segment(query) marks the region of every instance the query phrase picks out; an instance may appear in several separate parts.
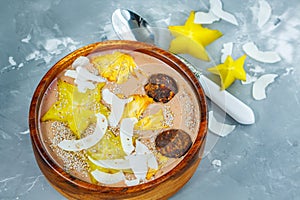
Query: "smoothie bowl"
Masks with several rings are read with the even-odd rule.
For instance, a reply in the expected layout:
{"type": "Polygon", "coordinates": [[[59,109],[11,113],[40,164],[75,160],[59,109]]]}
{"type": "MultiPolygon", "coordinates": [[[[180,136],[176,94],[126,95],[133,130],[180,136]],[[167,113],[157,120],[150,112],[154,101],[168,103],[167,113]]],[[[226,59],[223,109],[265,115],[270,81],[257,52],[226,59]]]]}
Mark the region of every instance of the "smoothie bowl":
{"type": "Polygon", "coordinates": [[[165,199],[176,193],[192,176],[200,162],[203,151],[207,129],[207,110],[204,92],[196,78],[186,65],[173,55],[154,46],[138,42],[128,41],[105,41],[83,47],[73,52],[62,59],[51,68],[41,80],[33,96],[30,108],[29,118],[30,132],[34,153],[39,167],[52,186],[63,195],[69,199],[165,199]]]}

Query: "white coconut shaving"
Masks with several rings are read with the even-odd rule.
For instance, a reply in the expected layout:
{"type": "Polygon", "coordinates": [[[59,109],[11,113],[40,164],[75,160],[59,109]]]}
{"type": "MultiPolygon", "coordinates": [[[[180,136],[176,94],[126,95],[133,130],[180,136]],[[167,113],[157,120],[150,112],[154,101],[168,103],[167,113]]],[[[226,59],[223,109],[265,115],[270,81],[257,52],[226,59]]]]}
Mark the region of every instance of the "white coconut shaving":
{"type": "Polygon", "coordinates": [[[88,156],[88,159],[94,164],[101,167],[105,168],[121,170],[124,169],[130,169],[131,167],[129,161],[130,160],[122,159],[106,160],[94,160],[92,157],[88,156]]]}
{"type": "Polygon", "coordinates": [[[210,11],[208,13],[204,12],[196,12],[195,14],[194,23],[199,24],[211,24],[215,22],[220,20],[220,18],[215,15],[210,11]]]}
{"type": "Polygon", "coordinates": [[[267,63],[275,63],[281,61],[281,57],[276,52],[272,51],[260,51],[256,45],[252,42],[247,42],[249,43],[244,44],[242,48],[243,48],[244,52],[250,57],[257,61],[267,63]]]}
{"type": "Polygon", "coordinates": [[[147,156],[138,154],[134,155],[132,155],[126,156],[126,159],[128,159],[130,163],[131,167],[132,170],[135,176],[138,180],[144,180],[146,177],[148,171],[147,156]]]}
{"type": "Polygon", "coordinates": [[[92,73],[88,70],[85,68],[87,67],[90,65],[91,65],[88,58],[81,56],[80,56],[73,62],[72,67],[76,70],[67,70],[64,75],[75,79],[74,81],[75,83],[78,87],[78,91],[84,93],[85,93],[87,89],[95,89],[95,85],[91,82],[105,82],[105,79],[92,73]]]}
{"type": "Polygon", "coordinates": [[[219,136],[224,137],[228,135],[234,130],[236,126],[234,125],[230,125],[222,123],[217,121],[213,114],[213,111],[210,111],[209,114],[209,118],[208,127],[210,131],[219,136]]]}
{"type": "Polygon", "coordinates": [[[21,39],[21,42],[25,43],[29,43],[29,42],[31,39],[31,34],[28,34],[25,38],[21,39]]]}
{"type": "Polygon", "coordinates": [[[108,90],[109,89],[104,89],[102,92],[102,97],[103,99],[106,103],[111,105],[111,112],[108,118],[109,124],[110,126],[115,127],[117,126],[121,118],[126,104],[133,100],[132,99],[132,98],[125,99],[121,99],[113,93],[108,90]]]}
{"type": "Polygon", "coordinates": [[[138,120],[135,118],[126,118],[121,121],[120,130],[120,134],[121,144],[124,151],[127,155],[130,155],[134,149],[133,143],[132,139],[133,133],[134,124],[137,123],[138,120]]]}
{"type": "Polygon", "coordinates": [[[91,172],[92,176],[99,182],[105,184],[113,184],[123,181],[125,178],[124,174],[122,173],[124,172],[118,172],[113,174],[109,173],[107,173],[97,170],[95,170],[91,172]]]}
{"type": "Polygon", "coordinates": [[[148,147],[139,141],[137,139],[136,144],[135,153],[138,155],[143,155],[147,157],[147,163],[148,167],[156,170],[158,169],[158,164],[156,158],[152,152],[150,151],[148,147]]]}
{"type": "Polygon", "coordinates": [[[267,1],[263,0],[259,0],[259,6],[258,17],[257,15],[258,19],[258,26],[259,28],[263,27],[270,18],[271,16],[272,10],[270,5],[267,1]]]}
{"type": "Polygon", "coordinates": [[[232,55],[233,46],[233,42],[227,42],[229,43],[225,43],[224,42],[223,47],[221,51],[222,55],[221,56],[221,62],[224,63],[227,57],[232,55]]]}
{"type": "Polygon", "coordinates": [[[273,81],[274,83],[275,78],[279,76],[276,74],[266,74],[264,75],[263,75],[256,80],[253,85],[252,92],[253,98],[256,100],[262,100],[266,98],[266,89],[273,81]]]}
{"type": "Polygon", "coordinates": [[[218,168],[222,166],[222,164],[221,160],[216,159],[214,160],[213,160],[211,164],[216,168],[218,168]]]}
{"type": "Polygon", "coordinates": [[[64,140],[59,143],[58,142],[58,147],[64,150],[69,151],[79,151],[90,148],[91,147],[98,143],[101,140],[105,133],[107,129],[108,124],[105,116],[99,113],[96,114],[97,119],[97,123],[94,132],[90,135],[88,135],[88,136],[78,140],[64,140]]]}
{"type": "Polygon", "coordinates": [[[11,66],[13,66],[17,65],[17,64],[12,56],[11,57],[10,55],[8,60],[11,66]]]}
{"type": "Polygon", "coordinates": [[[233,15],[230,13],[223,10],[222,0],[210,0],[210,11],[216,16],[228,22],[237,26],[238,26],[238,24],[237,20],[234,15],[233,15]]]}
{"type": "Polygon", "coordinates": [[[254,68],[250,68],[249,71],[254,73],[255,74],[264,73],[265,71],[265,69],[258,65],[255,65],[254,68]]]}
{"type": "Polygon", "coordinates": [[[246,77],[246,81],[241,81],[241,82],[243,85],[250,84],[256,81],[257,79],[258,78],[254,76],[250,76],[247,72],[246,77]]]}
{"type": "Polygon", "coordinates": [[[72,64],[72,68],[75,69],[78,67],[86,66],[90,64],[90,61],[87,57],[83,56],[79,56],[79,57],[75,59],[75,60],[72,64]]]}
{"type": "MultiPolygon", "coordinates": [[[[141,142],[137,140],[136,142],[136,146],[134,152],[132,151],[130,155],[126,156],[125,159],[103,160],[94,160],[93,158],[89,157],[88,158],[91,162],[98,166],[106,168],[121,170],[130,169],[132,170],[136,178],[137,179],[130,180],[122,179],[124,180],[126,185],[131,186],[139,184],[140,181],[144,181],[148,172],[149,168],[157,170],[158,168],[158,163],[154,155],[149,149],[148,147],[141,142]]],[[[116,180],[113,182],[118,182],[120,177],[118,175],[116,180]]],[[[113,178],[115,177],[111,177],[109,178],[113,178]]],[[[126,118],[129,119],[131,118],[126,118]]]]}

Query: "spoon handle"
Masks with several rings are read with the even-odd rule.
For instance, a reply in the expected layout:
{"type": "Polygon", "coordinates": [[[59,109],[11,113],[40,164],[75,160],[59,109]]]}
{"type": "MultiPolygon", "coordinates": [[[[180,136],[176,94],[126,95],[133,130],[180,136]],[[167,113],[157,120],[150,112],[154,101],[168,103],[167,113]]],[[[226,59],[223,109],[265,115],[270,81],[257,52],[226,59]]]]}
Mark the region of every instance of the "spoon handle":
{"type": "Polygon", "coordinates": [[[191,64],[183,58],[177,55],[177,59],[178,58],[185,63],[188,67],[194,74],[197,77],[203,88],[207,97],[235,120],[240,123],[249,125],[255,123],[255,116],[253,110],[248,106],[240,100],[227,91],[225,90],[221,90],[219,85],[218,85],[204,75],[197,69],[191,64]]]}
{"type": "Polygon", "coordinates": [[[255,121],[255,117],[252,109],[240,100],[225,90],[220,90],[220,87],[214,82],[209,79],[205,76],[201,74],[198,78],[205,92],[206,96],[227,113],[234,119],[238,122],[242,124],[253,124],[255,121]]]}

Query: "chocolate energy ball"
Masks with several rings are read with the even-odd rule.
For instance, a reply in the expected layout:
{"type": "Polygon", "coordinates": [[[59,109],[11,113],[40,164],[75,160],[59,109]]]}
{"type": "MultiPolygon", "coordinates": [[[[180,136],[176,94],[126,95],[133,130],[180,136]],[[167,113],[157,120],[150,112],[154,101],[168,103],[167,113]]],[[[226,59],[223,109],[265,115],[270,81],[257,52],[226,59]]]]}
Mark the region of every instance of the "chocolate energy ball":
{"type": "Polygon", "coordinates": [[[178,88],[175,80],[171,77],[165,74],[157,73],[159,74],[155,74],[151,75],[149,79],[147,84],[144,87],[145,90],[148,96],[154,99],[154,101],[159,102],[166,103],[172,99],[178,91],[178,88]]]}
{"type": "Polygon", "coordinates": [[[161,153],[163,155],[170,158],[179,158],[184,155],[186,154],[186,153],[190,148],[192,144],[191,136],[184,131],[180,129],[171,129],[162,132],[156,137],[155,142],[156,147],[157,151],[161,153]]]}

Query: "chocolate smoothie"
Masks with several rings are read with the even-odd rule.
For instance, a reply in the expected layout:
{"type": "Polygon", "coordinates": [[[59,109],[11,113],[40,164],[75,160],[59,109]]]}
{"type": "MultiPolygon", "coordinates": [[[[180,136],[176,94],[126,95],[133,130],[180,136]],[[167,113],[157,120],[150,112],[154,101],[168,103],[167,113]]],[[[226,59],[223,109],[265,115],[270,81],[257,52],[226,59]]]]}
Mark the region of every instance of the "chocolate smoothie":
{"type": "Polygon", "coordinates": [[[113,186],[128,186],[145,183],[159,177],[172,169],[182,160],[197,136],[199,125],[198,119],[200,118],[199,107],[196,95],[190,84],[174,69],[155,57],[137,51],[126,51],[120,50],[96,52],[82,59],[82,62],[75,63],[59,75],[51,84],[44,96],[40,110],[40,126],[41,136],[45,146],[54,161],[66,171],[74,176],[91,183],[113,186]],[[108,124],[102,137],[96,144],[73,151],[64,149],[61,141],[78,141],[92,135],[97,135],[95,130],[99,127],[97,113],[104,117],[108,124]],[[98,81],[81,74],[78,65],[94,76],[100,77],[98,81]],[[132,122],[133,128],[132,132],[128,132],[130,126],[125,126],[125,120],[132,122]],[[111,117],[120,116],[114,125],[111,117]],[[141,170],[142,165],[145,160],[146,171],[141,170]],[[118,166],[112,165],[107,164],[115,161],[118,166]],[[142,153],[146,159],[141,158],[140,148],[142,153]],[[81,118],[88,121],[80,123],[81,118]],[[126,136],[122,135],[122,127],[124,131],[126,136]],[[108,96],[105,96],[104,91],[108,92],[108,96]],[[125,102],[123,108],[120,102],[125,102]],[[131,112],[130,108],[137,109],[131,112]],[[124,141],[122,137],[128,139],[124,141]],[[103,173],[103,178],[99,178],[103,173]],[[67,105],[71,102],[72,106],[67,105]]]}

